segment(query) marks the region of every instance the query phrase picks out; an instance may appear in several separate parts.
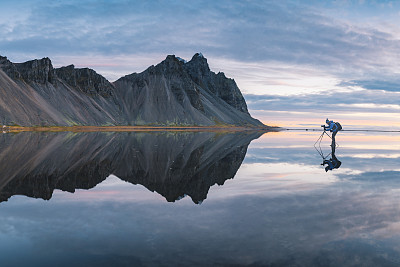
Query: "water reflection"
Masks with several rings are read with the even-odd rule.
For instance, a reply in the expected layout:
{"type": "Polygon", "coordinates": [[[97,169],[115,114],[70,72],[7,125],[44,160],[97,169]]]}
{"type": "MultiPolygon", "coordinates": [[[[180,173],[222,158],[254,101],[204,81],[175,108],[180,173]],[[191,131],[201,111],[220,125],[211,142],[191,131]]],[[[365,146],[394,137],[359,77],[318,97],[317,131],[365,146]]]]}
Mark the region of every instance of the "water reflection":
{"type": "Polygon", "coordinates": [[[94,187],[112,174],[129,183],[143,185],[151,191],[155,191],[165,197],[167,201],[175,201],[187,195],[191,197],[194,203],[198,203],[206,199],[210,187],[215,184],[222,185],[226,180],[234,177],[244,158],[250,141],[259,137],[262,133],[254,132],[226,133],[201,132],[191,133],[177,133],[167,132],[163,133],[82,133],[77,134],[67,133],[20,133],[16,135],[6,134],[1,135],[0,152],[0,201],[4,201],[14,195],[23,195],[36,198],[51,199],[54,189],[73,192],[77,189],[89,189],[94,187]]]}
{"type": "Polygon", "coordinates": [[[324,159],[322,164],[320,164],[324,166],[327,165],[325,168],[326,173],[329,170],[338,169],[341,165],[341,161],[338,160],[335,154],[334,148],[332,146],[332,150],[330,160],[324,159]]]}
{"type": "MultiPolygon", "coordinates": [[[[189,197],[172,203],[140,186],[135,186],[112,175],[91,190],[77,190],[73,195],[56,189],[50,202],[16,195],[0,206],[0,257],[2,266],[179,266],[184,265],[211,266],[400,266],[400,171],[398,166],[400,157],[400,139],[398,134],[380,133],[381,134],[342,132],[337,140],[341,144],[335,153],[343,162],[339,169],[325,173],[319,164],[321,159],[312,146],[319,134],[315,132],[280,132],[266,134],[252,141],[247,149],[245,158],[233,179],[225,181],[224,186],[211,186],[203,205],[194,205],[189,197]]],[[[132,138],[110,134],[97,146],[96,136],[86,136],[76,145],[79,135],[63,135],[61,145],[53,146],[51,140],[59,137],[50,135],[46,138],[36,138],[45,144],[30,143],[44,148],[46,152],[28,155],[19,165],[32,173],[54,173],[54,168],[42,162],[48,160],[69,161],[70,166],[60,167],[60,182],[79,166],[79,158],[86,162],[89,156],[112,170],[119,166],[132,166],[133,160],[142,166],[147,166],[144,159],[154,164],[158,159],[145,157],[140,161],[121,156],[128,150],[136,151],[132,145],[150,137],[145,134],[132,138]],[[106,158],[128,161],[107,164],[106,158]],[[58,151],[65,157],[57,160],[58,151]],[[123,140],[132,140],[126,147],[123,140]]],[[[197,143],[194,147],[204,147],[201,153],[209,152],[201,158],[213,157],[224,148],[216,144],[225,140],[232,152],[238,150],[236,142],[251,139],[249,135],[226,137],[210,133],[211,139],[204,137],[203,142],[179,135],[179,143],[165,136],[158,140],[168,141],[176,147],[166,146],[165,151],[174,152],[183,141],[188,147],[190,139],[197,143]]],[[[157,143],[150,144],[139,150],[141,154],[158,155],[153,149],[157,143]]],[[[8,145],[9,152],[1,151],[0,155],[17,158],[9,138],[8,145]]],[[[19,153],[29,149],[16,146],[15,151],[19,153]]],[[[229,152],[215,159],[223,159],[229,152]]],[[[91,186],[81,182],[80,187],[91,186]]],[[[329,148],[330,141],[322,146],[329,148]]],[[[190,180],[182,177],[181,182],[190,180]]],[[[160,158],[161,163],[168,160],[160,158]]]]}
{"type": "Polygon", "coordinates": [[[336,149],[338,145],[336,142],[336,138],[335,137],[337,132],[333,132],[332,136],[331,136],[324,130],[317,140],[314,144],[314,146],[320,155],[322,159],[322,161],[321,165],[323,166],[327,165],[325,168],[326,173],[330,170],[337,169],[341,166],[341,162],[336,156],[336,149]],[[329,145],[330,149],[330,151],[328,154],[324,153],[324,149],[321,145],[321,144],[323,140],[325,136],[325,139],[331,140],[331,144],[329,145]]]}

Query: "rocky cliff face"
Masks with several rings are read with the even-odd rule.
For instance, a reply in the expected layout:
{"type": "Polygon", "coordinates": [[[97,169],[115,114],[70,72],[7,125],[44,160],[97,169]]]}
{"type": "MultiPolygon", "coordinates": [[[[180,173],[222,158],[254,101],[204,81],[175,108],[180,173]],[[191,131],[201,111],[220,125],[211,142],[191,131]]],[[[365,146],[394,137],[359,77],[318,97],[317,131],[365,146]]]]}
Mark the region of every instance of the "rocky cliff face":
{"type": "Polygon", "coordinates": [[[44,125],[48,126],[55,125],[65,126],[72,125],[136,125],[191,126],[237,125],[252,127],[264,127],[262,123],[250,116],[244,99],[234,80],[225,77],[223,73],[216,74],[209,69],[206,59],[200,54],[196,54],[188,63],[184,62],[176,57],[171,55],[158,65],[150,67],[142,73],[134,73],[121,78],[112,84],[93,70],[87,68],[79,69],[72,65],[55,69],[49,58],[34,60],[23,63],[13,63],[4,57],[0,57],[0,122],[9,125],[15,124],[26,126],[44,125]]]}
{"type": "Polygon", "coordinates": [[[187,62],[184,66],[185,71],[189,74],[192,80],[201,87],[210,93],[217,96],[223,100],[231,106],[240,111],[248,114],[247,106],[244,98],[236,84],[234,80],[226,77],[224,73],[220,72],[216,74],[210,70],[208,65],[207,60],[202,54],[197,53],[192,57],[191,61],[187,62]]]}
{"type": "Polygon", "coordinates": [[[216,74],[210,71],[206,59],[197,53],[190,61],[186,63],[176,57],[171,55],[158,65],[151,67],[139,74],[135,73],[121,78],[114,83],[118,98],[123,100],[124,114],[128,114],[128,123],[138,125],[142,124],[163,125],[201,125],[205,126],[224,125],[235,125],[255,127],[264,125],[249,115],[245,101],[234,81],[225,77],[222,73],[216,74]]]}
{"type": "Polygon", "coordinates": [[[173,202],[187,195],[191,197],[194,203],[198,203],[206,199],[209,188],[215,184],[222,185],[226,180],[234,177],[244,158],[250,142],[262,134],[258,132],[246,132],[226,134],[221,134],[209,132],[185,133],[175,133],[171,132],[155,134],[135,133],[116,133],[112,134],[98,133],[87,133],[71,135],[67,133],[39,133],[25,132],[17,135],[5,134],[0,136],[0,201],[5,201],[13,195],[24,195],[37,198],[50,199],[55,189],[72,192],[78,189],[91,189],[112,174],[129,183],[143,185],[151,191],[155,191],[165,197],[167,201],[173,202]]]}
{"type": "Polygon", "coordinates": [[[111,97],[114,87],[109,81],[102,76],[98,74],[93,70],[88,68],[76,69],[73,64],[68,66],[59,68],[55,70],[58,77],[66,82],[70,86],[92,96],[98,95],[98,94],[104,97],[111,97]]]}
{"type": "Polygon", "coordinates": [[[7,57],[0,56],[0,69],[4,71],[11,79],[21,79],[21,76],[17,69],[17,68],[12,62],[7,59],[7,57]]]}
{"type": "Polygon", "coordinates": [[[55,71],[49,58],[44,58],[40,60],[34,60],[23,63],[18,63],[14,64],[22,79],[26,81],[33,82],[41,84],[46,84],[47,82],[52,83],[56,83],[56,76],[55,71]]]}

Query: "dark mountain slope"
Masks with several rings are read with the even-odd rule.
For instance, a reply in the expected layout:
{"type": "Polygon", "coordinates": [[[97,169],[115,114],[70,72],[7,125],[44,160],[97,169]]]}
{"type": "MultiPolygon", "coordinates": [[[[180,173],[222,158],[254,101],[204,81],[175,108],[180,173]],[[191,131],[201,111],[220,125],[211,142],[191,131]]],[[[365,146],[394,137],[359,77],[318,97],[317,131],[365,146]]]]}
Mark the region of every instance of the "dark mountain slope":
{"type": "Polygon", "coordinates": [[[249,114],[247,108],[246,102],[241,93],[234,80],[226,77],[224,73],[220,72],[216,74],[210,70],[208,65],[207,60],[202,54],[196,53],[191,60],[184,65],[184,69],[190,76],[193,81],[208,92],[222,99],[231,106],[240,111],[249,114]]]}
{"type": "Polygon", "coordinates": [[[78,89],[84,93],[89,94],[92,96],[100,95],[104,97],[111,97],[113,94],[114,86],[106,79],[102,76],[98,74],[93,70],[88,68],[78,69],[75,68],[73,64],[68,66],[56,69],[56,73],[58,77],[66,82],[70,86],[78,89]]]}
{"type": "Polygon", "coordinates": [[[245,101],[234,80],[226,78],[223,73],[216,74],[209,69],[206,58],[197,53],[187,64],[174,56],[169,56],[160,64],[150,67],[142,73],[133,73],[111,83],[93,70],[86,68],[82,69],[76,68],[72,65],[60,68],[53,68],[51,61],[47,58],[20,63],[13,63],[4,57],[0,57],[0,120],[1,124],[29,126],[44,125],[48,126],[55,125],[63,126],[74,125],[137,125],[192,126],[237,125],[263,128],[263,124],[249,115],[245,101]]]}
{"type": "Polygon", "coordinates": [[[223,74],[215,74],[209,70],[206,59],[197,53],[190,62],[185,63],[174,56],[169,56],[159,64],[151,67],[139,74],[135,73],[121,78],[114,83],[118,97],[123,100],[123,113],[128,115],[128,123],[133,124],[197,125],[211,126],[222,124],[249,126],[263,126],[260,122],[249,115],[245,101],[234,81],[226,78],[223,74]]]}
{"type": "Polygon", "coordinates": [[[98,74],[91,70],[92,75],[84,78],[85,82],[92,85],[95,88],[101,88],[95,93],[86,93],[92,90],[79,84],[75,86],[69,84],[72,77],[66,81],[58,77],[57,73],[66,79],[67,75],[63,76],[63,72],[53,68],[50,60],[47,58],[40,60],[35,60],[16,64],[12,63],[2,56],[0,59],[0,113],[1,123],[9,125],[15,124],[24,126],[47,125],[58,125],[62,126],[75,125],[118,125],[121,121],[117,98],[112,96],[113,85],[108,82],[110,88],[99,87],[99,84],[105,83],[106,79],[98,74]]]}

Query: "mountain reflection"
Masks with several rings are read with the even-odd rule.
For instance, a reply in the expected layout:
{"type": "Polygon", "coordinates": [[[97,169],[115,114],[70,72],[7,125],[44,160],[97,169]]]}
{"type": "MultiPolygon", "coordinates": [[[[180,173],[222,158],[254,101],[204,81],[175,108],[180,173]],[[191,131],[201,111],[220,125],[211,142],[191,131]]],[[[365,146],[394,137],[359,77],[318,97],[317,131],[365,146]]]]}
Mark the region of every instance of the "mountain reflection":
{"type": "Polygon", "coordinates": [[[186,195],[190,196],[195,204],[205,200],[210,187],[215,184],[222,185],[226,180],[234,177],[244,158],[249,144],[252,140],[258,138],[263,133],[255,132],[219,133],[211,132],[196,132],[122,133],[40,133],[26,132],[17,134],[5,134],[1,135],[0,154],[0,201],[5,201],[13,195],[23,195],[36,198],[50,199],[55,188],[73,193],[77,189],[89,189],[104,181],[111,173],[123,180],[133,184],[141,184],[151,191],[155,191],[165,197],[167,201],[172,202],[181,198],[186,195]]]}

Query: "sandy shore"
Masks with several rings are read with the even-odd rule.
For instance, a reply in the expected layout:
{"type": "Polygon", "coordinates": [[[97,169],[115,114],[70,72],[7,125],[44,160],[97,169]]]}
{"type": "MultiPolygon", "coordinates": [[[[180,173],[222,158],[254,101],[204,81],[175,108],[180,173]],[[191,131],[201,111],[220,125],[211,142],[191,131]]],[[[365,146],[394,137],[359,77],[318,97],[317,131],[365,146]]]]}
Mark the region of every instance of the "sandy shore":
{"type": "Polygon", "coordinates": [[[3,127],[3,132],[24,132],[28,131],[45,132],[110,132],[140,132],[163,131],[212,131],[221,132],[244,131],[277,131],[282,130],[282,128],[269,126],[256,128],[254,127],[231,127],[227,126],[223,127],[213,127],[191,126],[178,127],[156,126],[69,126],[52,126],[44,127],[42,126],[36,127],[8,126],[3,127]]]}

